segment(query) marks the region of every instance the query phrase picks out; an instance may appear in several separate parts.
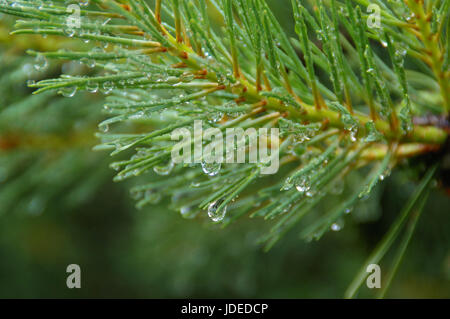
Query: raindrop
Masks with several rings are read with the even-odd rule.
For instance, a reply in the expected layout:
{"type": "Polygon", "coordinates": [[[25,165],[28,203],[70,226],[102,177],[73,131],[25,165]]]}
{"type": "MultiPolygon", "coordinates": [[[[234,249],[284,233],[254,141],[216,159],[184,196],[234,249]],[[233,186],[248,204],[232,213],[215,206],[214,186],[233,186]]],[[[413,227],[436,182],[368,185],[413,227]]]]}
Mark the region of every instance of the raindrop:
{"type": "Polygon", "coordinates": [[[169,175],[174,167],[174,163],[172,160],[168,160],[170,161],[165,165],[159,166],[154,166],[153,170],[154,170],[155,173],[162,176],[166,176],[169,175]]]}
{"type": "Polygon", "coordinates": [[[284,190],[290,190],[293,186],[293,184],[292,184],[290,179],[289,178],[287,179],[286,180],[282,188],[284,190]]]}
{"type": "Polygon", "coordinates": [[[94,68],[96,65],[96,61],[94,60],[86,59],[82,59],[82,62],[86,64],[89,68],[94,68]]]}
{"type": "Polygon", "coordinates": [[[352,142],[356,142],[357,140],[357,133],[358,133],[357,129],[352,128],[350,131],[350,139],[352,142]]]}
{"type": "Polygon", "coordinates": [[[72,97],[76,94],[77,90],[77,87],[68,87],[60,90],[59,93],[65,97],[72,97]]]}
{"type": "Polygon", "coordinates": [[[195,218],[195,217],[197,214],[197,210],[192,206],[187,205],[180,208],[180,213],[183,218],[190,219],[195,218]]]}
{"type": "Polygon", "coordinates": [[[110,94],[112,91],[114,87],[114,84],[112,82],[108,81],[107,81],[103,83],[103,90],[104,94],[110,94]]]}
{"type": "Polygon", "coordinates": [[[414,18],[415,20],[415,15],[413,12],[411,15],[406,18],[406,21],[410,23],[413,22],[414,18]]]}
{"type": "Polygon", "coordinates": [[[391,172],[390,168],[387,168],[379,177],[380,181],[382,181],[391,174],[391,172]]]}
{"type": "Polygon", "coordinates": [[[34,67],[37,71],[41,71],[46,69],[48,65],[48,62],[46,58],[42,55],[37,55],[35,61],[34,67]]]}
{"type": "Polygon", "coordinates": [[[121,169],[121,165],[117,162],[115,162],[111,164],[110,167],[111,168],[116,171],[119,171],[121,169]]]}
{"type": "Polygon", "coordinates": [[[94,82],[88,82],[86,86],[87,91],[91,93],[97,93],[99,88],[99,87],[98,83],[94,82]]]}
{"type": "Polygon", "coordinates": [[[109,125],[106,123],[101,123],[99,124],[99,128],[103,133],[107,133],[109,130],[109,125]]]}
{"type": "Polygon", "coordinates": [[[341,230],[341,226],[337,223],[333,223],[331,226],[331,230],[334,231],[339,231],[341,230]]]}
{"type": "Polygon", "coordinates": [[[76,32],[75,29],[64,29],[64,31],[62,32],[64,32],[66,36],[71,37],[73,37],[74,36],[76,32]]]}
{"type": "Polygon", "coordinates": [[[308,196],[310,197],[308,193],[310,191],[311,187],[309,178],[305,177],[303,177],[303,178],[298,181],[297,181],[295,186],[298,192],[304,193],[308,196]]]}
{"type": "Polygon", "coordinates": [[[152,204],[156,204],[162,199],[162,195],[158,192],[156,192],[152,190],[149,190],[145,192],[145,200],[150,203],[152,204]]]}
{"type": "Polygon", "coordinates": [[[352,142],[355,142],[357,140],[358,128],[358,124],[350,114],[342,114],[342,115],[341,119],[344,125],[344,127],[350,134],[350,138],[352,142]]]}
{"type": "Polygon", "coordinates": [[[313,190],[309,190],[305,192],[305,195],[310,198],[314,196],[315,192],[313,190]]]}
{"type": "Polygon", "coordinates": [[[406,56],[407,50],[403,48],[399,49],[397,49],[395,53],[397,55],[400,57],[402,57],[406,56]]]}
{"type": "Polygon", "coordinates": [[[373,68],[369,68],[369,70],[368,68],[366,72],[369,74],[374,75],[375,75],[375,69],[373,68]]]}
{"type": "Polygon", "coordinates": [[[187,216],[191,210],[191,207],[189,206],[183,206],[182,208],[181,206],[180,212],[183,217],[187,216]]]}
{"type": "Polygon", "coordinates": [[[202,162],[202,168],[203,172],[209,176],[216,176],[220,171],[221,167],[221,163],[210,163],[202,162]]]}
{"type": "Polygon", "coordinates": [[[191,187],[196,188],[200,187],[201,183],[199,182],[194,181],[192,182],[191,183],[191,187]]]}
{"type": "Polygon", "coordinates": [[[218,222],[223,220],[226,214],[227,208],[227,206],[225,206],[220,209],[219,208],[220,206],[223,202],[223,200],[217,200],[209,205],[208,210],[208,215],[214,222],[218,222]]]}
{"type": "Polygon", "coordinates": [[[330,228],[331,228],[332,231],[336,231],[336,232],[341,230],[344,226],[344,221],[341,217],[340,219],[336,221],[336,222],[332,224],[330,228]]]}

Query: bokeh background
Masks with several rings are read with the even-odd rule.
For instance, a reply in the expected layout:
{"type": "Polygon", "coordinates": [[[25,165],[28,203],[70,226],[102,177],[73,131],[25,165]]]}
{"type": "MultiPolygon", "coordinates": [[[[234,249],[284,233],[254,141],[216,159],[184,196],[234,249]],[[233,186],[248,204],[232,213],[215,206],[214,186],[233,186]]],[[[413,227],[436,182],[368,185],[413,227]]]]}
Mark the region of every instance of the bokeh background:
{"type": "MultiPolygon", "coordinates": [[[[409,170],[400,168],[378,187],[371,199],[355,207],[341,231],[327,233],[321,241],[308,243],[299,239],[298,231],[292,231],[269,252],[265,253],[257,241],[269,227],[264,221],[245,218],[223,229],[210,223],[207,218],[183,219],[178,212],[171,211],[167,200],[137,211],[128,191],[130,184],[111,182],[114,172],[107,167],[112,160],[107,153],[90,151],[96,140],[94,136],[97,121],[102,118],[100,94],[88,95],[79,93],[72,100],[58,96],[30,97],[31,90],[26,87],[27,80],[54,76],[75,66],[52,64],[45,74],[39,73],[24,52],[27,48],[46,49],[72,45],[61,38],[9,37],[13,18],[0,15],[0,298],[272,298],[340,298],[364,261],[389,227],[415,187],[414,178],[409,170]],[[76,263],[82,268],[82,289],[69,290],[66,286],[66,266],[76,263]]],[[[399,271],[388,294],[392,298],[450,298],[450,197],[437,187],[431,195],[399,271]]],[[[272,7],[287,30],[293,30],[289,1],[272,1],[272,7]]],[[[381,264],[382,272],[388,273],[392,252],[381,264]]],[[[363,286],[360,297],[373,297],[373,292],[363,286]]]]}

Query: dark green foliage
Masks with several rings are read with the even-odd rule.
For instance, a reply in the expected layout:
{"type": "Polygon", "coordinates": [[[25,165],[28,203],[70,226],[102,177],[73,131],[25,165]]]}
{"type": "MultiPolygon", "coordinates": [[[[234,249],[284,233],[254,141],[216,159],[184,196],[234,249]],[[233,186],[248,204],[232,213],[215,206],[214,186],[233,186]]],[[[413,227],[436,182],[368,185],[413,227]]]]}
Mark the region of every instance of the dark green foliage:
{"type": "MultiPolygon", "coordinates": [[[[162,1],[160,9],[143,0],[111,1],[93,0],[81,10],[80,27],[70,27],[67,22],[72,13],[66,11],[65,1],[0,1],[0,11],[19,17],[13,35],[38,34],[51,37],[60,36],[84,40],[83,50],[70,48],[44,52],[29,50],[38,69],[43,69],[50,60],[76,61],[88,66],[83,72],[30,83],[36,95],[26,98],[25,106],[14,105],[13,110],[32,107],[32,100],[44,99],[51,90],[71,98],[77,91],[102,92],[106,95],[104,108],[108,118],[100,122],[97,137],[102,141],[94,149],[110,151],[112,156],[121,156],[110,166],[117,171],[114,181],[130,180],[138,208],[157,203],[165,197],[173,199],[170,207],[188,218],[209,215],[213,221],[227,225],[244,216],[261,217],[274,223],[263,240],[270,249],[281,237],[302,222],[301,236],[309,240],[321,238],[328,229],[339,230],[347,212],[369,196],[378,183],[406,158],[439,149],[447,138],[447,132],[439,127],[414,125],[413,118],[432,113],[445,118],[449,113],[448,26],[448,0],[438,1],[376,1],[382,11],[380,28],[368,26],[367,1],[291,1],[295,30],[284,30],[264,0],[187,1],[183,0],[162,1]],[[195,165],[173,164],[170,155],[175,144],[170,135],[177,128],[186,127],[192,130],[196,120],[201,120],[224,133],[227,128],[280,128],[281,139],[270,143],[280,145],[280,171],[274,176],[261,175],[262,164],[208,164],[205,160],[195,165]],[[335,192],[347,178],[357,174],[368,175],[358,184],[346,182],[344,190],[335,192]],[[338,200],[336,206],[326,212],[318,208],[325,198],[338,200]]],[[[74,101],[82,106],[72,117],[95,123],[99,117],[79,93],[74,101]]],[[[436,169],[428,168],[423,188],[404,211],[401,226],[414,207],[416,198],[425,199],[428,185],[436,169]]],[[[37,121],[47,113],[27,114],[37,121]]],[[[64,102],[61,112],[74,108],[70,103],[64,102]]],[[[390,241],[398,235],[395,223],[390,241]]],[[[8,121],[7,111],[0,120],[8,121]]],[[[60,166],[73,166],[63,161],[60,166]]],[[[404,254],[401,248],[398,259],[404,254]]]]}

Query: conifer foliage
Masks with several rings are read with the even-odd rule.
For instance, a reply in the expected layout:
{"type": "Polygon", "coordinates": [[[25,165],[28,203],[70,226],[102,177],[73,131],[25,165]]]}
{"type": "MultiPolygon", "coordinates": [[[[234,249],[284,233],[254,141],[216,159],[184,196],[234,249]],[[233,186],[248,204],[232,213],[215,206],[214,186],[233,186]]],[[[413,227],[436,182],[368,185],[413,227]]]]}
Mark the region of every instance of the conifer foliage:
{"type": "MultiPolygon", "coordinates": [[[[107,119],[99,123],[97,150],[108,150],[117,160],[110,165],[117,171],[115,181],[134,180],[131,192],[139,207],[158,202],[165,197],[172,198],[171,207],[187,218],[208,215],[214,222],[226,225],[244,216],[273,220],[273,228],[263,239],[268,249],[301,221],[301,235],[306,239],[318,239],[328,230],[339,230],[352,207],[368,197],[377,184],[389,175],[392,169],[406,159],[442,149],[448,135],[445,125],[424,124],[418,119],[431,114],[445,123],[450,110],[449,55],[450,0],[357,0],[279,1],[279,5],[291,6],[295,30],[285,30],[264,0],[164,0],[21,1],[1,0],[0,12],[18,17],[13,35],[38,34],[47,37],[66,37],[80,40],[77,49],[48,51],[28,50],[37,66],[43,68],[57,60],[80,62],[88,66],[89,72],[46,79],[30,84],[36,94],[46,94],[49,90],[72,98],[78,91],[101,92],[105,95],[104,109],[107,119]],[[270,141],[280,145],[280,171],[271,177],[261,174],[262,164],[230,164],[220,163],[176,164],[170,158],[175,143],[170,136],[175,129],[186,127],[192,131],[196,120],[224,132],[229,128],[280,128],[279,141],[270,141]],[[340,198],[333,209],[318,213],[316,208],[329,197],[340,198]],[[355,186],[345,182],[353,174],[364,176],[363,182],[355,186]]],[[[397,236],[413,210],[422,207],[432,180],[440,168],[432,164],[427,170],[413,197],[371,258],[371,263],[378,261],[397,236]]],[[[361,283],[360,276],[349,289],[348,296],[353,295],[361,283]]]]}

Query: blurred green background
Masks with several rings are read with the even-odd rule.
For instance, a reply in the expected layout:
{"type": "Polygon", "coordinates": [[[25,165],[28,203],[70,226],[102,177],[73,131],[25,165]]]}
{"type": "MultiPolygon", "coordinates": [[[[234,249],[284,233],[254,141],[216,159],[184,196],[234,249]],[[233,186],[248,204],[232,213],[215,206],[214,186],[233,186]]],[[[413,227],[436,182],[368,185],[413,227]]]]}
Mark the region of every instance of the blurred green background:
{"type": "MultiPolygon", "coordinates": [[[[125,183],[112,183],[113,171],[106,167],[112,161],[106,153],[91,154],[89,142],[68,154],[66,149],[55,151],[0,147],[0,298],[297,298],[340,298],[362,264],[392,223],[414,188],[407,171],[397,171],[379,186],[371,199],[357,206],[340,232],[329,232],[321,241],[308,243],[301,241],[297,231],[291,232],[266,254],[257,242],[268,228],[265,222],[245,218],[223,230],[204,218],[189,220],[181,218],[179,213],[168,210],[168,201],[137,211],[125,183]],[[70,290],[66,286],[66,267],[70,264],[79,264],[82,272],[82,288],[70,290]],[[69,159],[75,160],[77,169],[61,171],[69,159]],[[48,169],[49,174],[36,178],[37,171],[48,169]],[[88,187],[81,182],[88,176],[92,178],[88,187]]],[[[388,294],[392,298],[450,298],[450,197],[437,188],[431,195],[404,260],[388,294]]],[[[1,81],[0,137],[19,131],[34,135],[45,130],[57,134],[74,119],[86,119],[82,109],[72,114],[66,113],[84,104],[84,99],[97,100],[80,94],[66,104],[62,98],[50,97],[40,103],[36,112],[44,118],[32,117],[33,113],[11,114],[6,111],[16,104],[31,105],[27,97],[31,91],[25,87],[26,79],[6,76],[14,56],[20,60],[26,46],[34,44],[23,39],[12,40],[7,34],[12,21],[2,15],[1,49],[3,53],[1,81]],[[64,116],[65,122],[48,129],[45,121],[56,116],[60,119],[64,116]],[[63,111],[56,112],[51,106],[55,103],[63,103],[63,111]]],[[[274,10],[288,30],[292,26],[288,1],[272,2],[274,10]]],[[[92,123],[96,124],[102,107],[88,109],[92,123]]],[[[381,265],[382,277],[390,271],[390,253],[381,265]]],[[[360,296],[371,297],[374,293],[363,286],[360,296]]],[[[85,128],[72,124],[71,129],[77,132],[85,128]]],[[[22,69],[26,61],[18,61],[18,69],[22,69]]],[[[43,39],[47,46],[53,40],[43,39]]]]}
{"type": "MultiPolygon", "coordinates": [[[[142,298],[332,298],[342,297],[345,289],[380,237],[387,229],[404,199],[403,183],[394,182],[395,175],[386,184],[381,203],[383,215],[379,221],[360,225],[348,223],[342,231],[329,233],[319,242],[307,243],[300,241],[295,232],[291,233],[267,254],[255,243],[264,225],[255,221],[236,223],[223,231],[194,220],[184,220],[176,213],[167,211],[165,204],[135,212],[127,193],[115,185],[107,184],[94,194],[93,199],[70,211],[52,210],[35,217],[26,214],[2,215],[0,226],[0,297],[51,298],[105,297],[142,298]],[[80,264],[82,271],[82,289],[69,290],[66,286],[66,266],[73,263],[80,264]]],[[[448,210],[449,200],[441,194],[433,194],[388,296],[395,298],[450,298],[450,267],[448,210]]],[[[362,296],[371,297],[369,289],[362,287],[362,296]]],[[[382,272],[390,267],[389,263],[381,263],[382,272]]]]}

